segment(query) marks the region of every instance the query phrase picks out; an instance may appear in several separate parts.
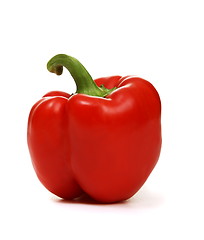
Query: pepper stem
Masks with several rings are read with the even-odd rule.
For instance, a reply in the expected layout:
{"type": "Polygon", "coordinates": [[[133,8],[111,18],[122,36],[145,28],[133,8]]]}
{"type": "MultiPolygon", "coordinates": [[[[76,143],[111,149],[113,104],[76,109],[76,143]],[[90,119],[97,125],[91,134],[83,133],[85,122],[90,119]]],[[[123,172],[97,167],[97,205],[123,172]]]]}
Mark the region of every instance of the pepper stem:
{"type": "Polygon", "coordinates": [[[98,87],[94,81],[91,76],[82,64],[76,59],[70,56],[63,54],[59,54],[51,58],[47,64],[47,68],[49,71],[58,75],[61,75],[63,71],[63,65],[69,71],[75,82],[77,88],[76,93],[80,93],[89,95],[94,96],[104,97],[112,92],[116,88],[110,89],[108,89],[103,86],[99,87],[98,87]]]}

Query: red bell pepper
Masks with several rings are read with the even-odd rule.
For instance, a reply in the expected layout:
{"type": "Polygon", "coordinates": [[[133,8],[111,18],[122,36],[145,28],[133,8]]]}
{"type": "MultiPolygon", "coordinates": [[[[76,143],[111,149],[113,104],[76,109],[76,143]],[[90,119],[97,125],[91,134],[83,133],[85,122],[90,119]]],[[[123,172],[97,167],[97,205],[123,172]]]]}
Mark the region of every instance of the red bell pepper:
{"type": "Polygon", "coordinates": [[[68,199],[73,199],[78,197],[85,193],[94,199],[101,202],[114,202],[124,200],[133,196],[141,187],[147,179],[158,160],[160,154],[161,144],[161,105],[159,96],[152,84],[145,80],[134,76],[115,76],[97,79],[94,81],[81,63],[74,58],[63,54],[59,54],[52,58],[47,65],[48,70],[58,75],[62,74],[63,66],[67,68],[76,82],[77,89],[76,93],[71,95],[66,93],[57,91],[48,93],[32,107],[29,117],[28,124],[28,145],[33,165],[37,175],[42,184],[51,192],[61,198],[68,199]]]}

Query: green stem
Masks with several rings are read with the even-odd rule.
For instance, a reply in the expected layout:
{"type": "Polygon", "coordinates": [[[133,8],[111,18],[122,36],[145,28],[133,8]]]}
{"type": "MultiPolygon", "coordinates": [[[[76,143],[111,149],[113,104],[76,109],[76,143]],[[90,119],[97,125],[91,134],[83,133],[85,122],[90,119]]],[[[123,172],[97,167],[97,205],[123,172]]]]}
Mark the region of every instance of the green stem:
{"type": "Polygon", "coordinates": [[[76,93],[80,93],[89,95],[94,96],[104,97],[112,92],[116,88],[110,89],[108,89],[103,86],[99,87],[95,83],[90,75],[83,65],[76,59],[70,56],[63,54],[59,54],[51,58],[47,64],[47,69],[51,72],[58,74],[56,75],[61,75],[63,71],[63,65],[69,71],[75,82],[77,87],[76,93]]]}

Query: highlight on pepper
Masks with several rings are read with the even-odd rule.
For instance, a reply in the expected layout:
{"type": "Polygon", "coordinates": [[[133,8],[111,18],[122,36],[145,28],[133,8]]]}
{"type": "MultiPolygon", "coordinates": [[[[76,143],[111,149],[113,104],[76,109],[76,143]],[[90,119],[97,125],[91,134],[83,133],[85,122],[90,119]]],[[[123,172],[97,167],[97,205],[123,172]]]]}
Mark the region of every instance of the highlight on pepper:
{"type": "Polygon", "coordinates": [[[49,92],[33,105],[29,115],[27,131],[27,142],[33,166],[38,178],[47,190],[59,197],[68,200],[72,200],[86,194],[95,200],[104,203],[111,203],[129,199],[142,187],[154,168],[159,158],[162,140],[161,133],[161,101],[158,93],[152,84],[146,80],[135,76],[127,76],[123,77],[118,75],[100,78],[93,80],[90,74],[78,60],[65,54],[59,54],[48,60],[47,70],[60,76],[65,68],[69,71],[76,84],[76,93],[72,94],[60,91],[53,91],[49,92]]]}

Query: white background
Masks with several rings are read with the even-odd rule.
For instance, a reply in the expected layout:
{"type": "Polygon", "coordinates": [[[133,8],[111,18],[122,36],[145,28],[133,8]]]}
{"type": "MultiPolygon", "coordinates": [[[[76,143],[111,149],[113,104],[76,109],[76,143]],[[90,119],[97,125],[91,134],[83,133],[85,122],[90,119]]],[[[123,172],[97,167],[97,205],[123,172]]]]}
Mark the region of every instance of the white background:
{"type": "Polygon", "coordinates": [[[204,98],[203,94],[204,70],[204,8],[202,0],[177,0],[167,1],[151,0],[132,1],[108,0],[98,1],[88,0],[62,1],[42,1],[9,0],[1,2],[0,11],[0,82],[0,181],[0,239],[156,239],[204,239],[203,221],[204,211],[203,183],[204,137],[204,98]],[[75,57],[82,62],[94,78],[112,75],[128,75],[133,74],[148,80],[158,89],[162,102],[163,147],[158,164],[145,184],[136,195],[127,202],[108,205],[92,204],[88,202],[74,203],[61,201],[46,190],[39,182],[33,170],[26,142],[27,119],[31,106],[47,92],[53,90],[61,90],[71,93],[75,91],[74,82],[67,71],[59,77],[46,71],[46,62],[57,53],[64,53],[75,57]]]}

